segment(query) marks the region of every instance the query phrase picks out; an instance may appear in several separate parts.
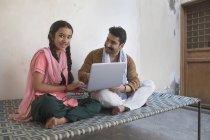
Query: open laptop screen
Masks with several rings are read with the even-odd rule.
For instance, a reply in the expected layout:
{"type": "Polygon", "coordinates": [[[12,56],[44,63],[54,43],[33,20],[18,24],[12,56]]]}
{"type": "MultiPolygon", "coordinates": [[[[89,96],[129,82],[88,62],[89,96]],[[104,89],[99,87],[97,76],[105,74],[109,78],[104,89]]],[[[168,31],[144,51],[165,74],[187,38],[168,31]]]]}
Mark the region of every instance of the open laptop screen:
{"type": "Polygon", "coordinates": [[[123,74],[125,73],[126,67],[126,63],[124,62],[116,62],[112,63],[96,63],[92,64],[90,74],[89,81],[87,87],[87,91],[99,90],[109,88],[111,88],[116,86],[120,86],[123,82],[123,74]]]}

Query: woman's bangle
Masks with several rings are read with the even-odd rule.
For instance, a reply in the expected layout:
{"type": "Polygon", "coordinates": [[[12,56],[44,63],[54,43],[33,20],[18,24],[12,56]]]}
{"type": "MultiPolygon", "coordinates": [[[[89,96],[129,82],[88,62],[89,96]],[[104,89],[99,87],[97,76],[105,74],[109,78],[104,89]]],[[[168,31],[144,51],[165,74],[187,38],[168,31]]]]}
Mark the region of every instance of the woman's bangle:
{"type": "Polygon", "coordinates": [[[68,92],[67,91],[67,85],[63,85],[65,86],[64,93],[68,92]]]}
{"type": "Polygon", "coordinates": [[[124,93],[126,93],[126,85],[124,85],[124,93]]]}

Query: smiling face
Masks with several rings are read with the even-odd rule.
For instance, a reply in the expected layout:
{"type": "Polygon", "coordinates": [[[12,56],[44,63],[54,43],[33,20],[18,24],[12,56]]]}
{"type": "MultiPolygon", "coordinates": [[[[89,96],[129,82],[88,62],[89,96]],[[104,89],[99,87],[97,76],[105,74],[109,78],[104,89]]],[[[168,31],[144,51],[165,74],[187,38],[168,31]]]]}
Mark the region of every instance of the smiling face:
{"type": "Polygon", "coordinates": [[[62,27],[58,29],[55,34],[53,38],[53,41],[56,47],[56,50],[59,51],[63,50],[63,51],[70,45],[70,41],[72,37],[72,30],[67,27],[62,27]]]}
{"type": "Polygon", "coordinates": [[[106,53],[108,53],[110,55],[118,55],[119,51],[122,49],[124,44],[120,44],[120,38],[115,36],[110,33],[109,33],[107,38],[105,42],[105,49],[106,53]]]}

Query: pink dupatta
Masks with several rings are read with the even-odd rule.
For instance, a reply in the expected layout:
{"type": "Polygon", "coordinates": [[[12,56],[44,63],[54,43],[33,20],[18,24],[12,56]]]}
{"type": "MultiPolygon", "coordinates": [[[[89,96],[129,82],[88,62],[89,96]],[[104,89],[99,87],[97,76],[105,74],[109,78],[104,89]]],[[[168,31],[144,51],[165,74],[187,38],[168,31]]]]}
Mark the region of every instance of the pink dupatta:
{"type": "MultiPolygon", "coordinates": [[[[21,121],[28,121],[32,119],[31,116],[30,111],[31,113],[31,103],[35,100],[35,96],[40,96],[44,94],[45,93],[39,93],[35,92],[32,86],[32,75],[34,71],[34,67],[37,56],[39,56],[40,53],[44,53],[47,63],[48,64],[46,74],[49,76],[43,80],[46,82],[53,84],[59,84],[62,79],[61,76],[61,72],[62,70],[61,65],[65,66],[66,72],[66,74],[64,71],[64,75],[66,79],[68,79],[67,76],[68,76],[67,67],[67,61],[65,52],[62,52],[60,55],[61,64],[60,65],[54,57],[53,57],[49,48],[44,48],[39,50],[38,50],[33,57],[31,61],[30,67],[27,80],[27,84],[25,92],[25,94],[22,101],[21,102],[17,111],[17,114],[13,114],[9,115],[9,118],[14,120],[21,121]]],[[[56,98],[60,100],[64,100],[64,103],[66,106],[75,107],[78,105],[77,100],[72,98],[70,99],[66,99],[65,96],[66,93],[58,92],[54,93],[52,93],[50,94],[56,97],[56,98]]]]}

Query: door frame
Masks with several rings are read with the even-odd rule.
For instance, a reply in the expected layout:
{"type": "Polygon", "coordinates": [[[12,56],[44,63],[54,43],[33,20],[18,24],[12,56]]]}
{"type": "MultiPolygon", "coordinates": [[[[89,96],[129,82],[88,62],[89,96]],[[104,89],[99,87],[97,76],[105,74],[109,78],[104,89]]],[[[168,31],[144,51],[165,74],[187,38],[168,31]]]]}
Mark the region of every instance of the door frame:
{"type": "MultiPolygon", "coordinates": [[[[193,5],[197,3],[200,3],[208,0],[191,0],[193,1],[188,1],[184,3],[181,3],[180,8],[180,48],[181,46],[180,51],[180,58],[181,56],[180,61],[180,95],[183,96],[187,96],[186,90],[186,86],[187,86],[185,77],[187,73],[186,72],[187,61],[185,60],[187,48],[187,36],[186,21],[187,17],[186,19],[186,14],[185,7],[188,6],[193,5]]],[[[205,51],[205,48],[203,48],[199,51],[205,51]]],[[[206,49],[206,51],[209,51],[209,49],[206,49]]],[[[194,61],[193,59],[192,61],[194,61]]],[[[207,108],[209,108],[208,106],[207,108]]]]}
{"type": "Polygon", "coordinates": [[[186,72],[185,63],[185,59],[186,45],[187,41],[186,38],[187,34],[186,36],[186,30],[185,26],[186,22],[185,23],[186,17],[186,13],[184,9],[186,5],[187,6],[198,3],[205,1],[207,0],[191,0],[193,1],[189,1],[182,3],[181,2],[180,11],[180,42],[181,50],[180,48],[181,53],[180,58],[181,56],[180,63],[180,77],[181,75],[180,80],[180,95],[184,96],[186,95],[185,92],[186,83],[185,82],[185,73],[186,75],[185,70],[186,72]]]}

